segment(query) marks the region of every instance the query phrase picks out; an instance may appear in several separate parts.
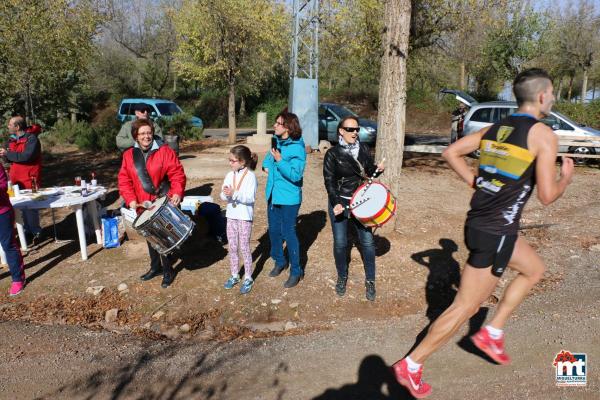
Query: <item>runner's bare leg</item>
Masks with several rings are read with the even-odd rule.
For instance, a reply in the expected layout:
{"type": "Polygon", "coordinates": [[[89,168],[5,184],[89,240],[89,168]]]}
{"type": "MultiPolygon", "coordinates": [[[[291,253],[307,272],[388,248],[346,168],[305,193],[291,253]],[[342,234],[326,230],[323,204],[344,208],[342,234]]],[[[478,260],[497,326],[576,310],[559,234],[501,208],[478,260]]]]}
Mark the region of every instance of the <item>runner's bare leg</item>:
{"type": "Polygon", "coordinates": [[[495,315],[488,324],[493,327],[502,330],[507,320],[514,310],[519,306],[530,291],[535,285],[542,278],[545,271],[545,266],[542,260],[525,239],[519,236],[515,244],[515,248],[509,262],[508,266],[519,273],[512,281],[506,289],[502,298],[496,309],[495,315]]]}
{"type": "Polygon", "coordinates": [[[422,363],[434,352],[447,342],[466,321],[478,312],[480,306],[491,294],[496,286],[499,278],[491,274],[491,267],[485,268],[475,268],[467,264],[464,269],[461,276],[461,280],[458,292],[453,302],[449,308],[445,310],[443,314],[434,321],[424,339],[413,351],[410,355],[411,359],[418,363],[422,363]]]}

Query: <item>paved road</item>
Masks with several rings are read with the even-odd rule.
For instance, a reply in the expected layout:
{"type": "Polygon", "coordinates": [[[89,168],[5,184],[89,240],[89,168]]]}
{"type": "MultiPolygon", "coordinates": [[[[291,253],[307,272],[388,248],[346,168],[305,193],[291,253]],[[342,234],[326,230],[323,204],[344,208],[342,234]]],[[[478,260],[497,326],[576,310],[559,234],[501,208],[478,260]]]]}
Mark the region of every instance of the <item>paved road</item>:
{"type": "MultiPolygon", "coordinates": [[[[228,128],[208,128],[204,130],[204,136],[209,137],[222,139],[226,139],[228,136],[228,128]]],[[[250,136],[256,133],[256,128],[237,128],[236,130],[238,139],[239,138],[250,136]]]]}
{"type": "MultiPolygon", "coordinates": [[[[449,141],[449,136],[441,136],[422,134],[407,133],[405,139],[405,145],[447,145],[449,141]]],[[[204,132],[205,137],[209,137],[222,139],[226,139],[228,136],[228,128],[207,128],[204,132]]],[[[256,134],[256,129],[252,128],[237,128],[237,137],[242,138],[256,134]]]]}

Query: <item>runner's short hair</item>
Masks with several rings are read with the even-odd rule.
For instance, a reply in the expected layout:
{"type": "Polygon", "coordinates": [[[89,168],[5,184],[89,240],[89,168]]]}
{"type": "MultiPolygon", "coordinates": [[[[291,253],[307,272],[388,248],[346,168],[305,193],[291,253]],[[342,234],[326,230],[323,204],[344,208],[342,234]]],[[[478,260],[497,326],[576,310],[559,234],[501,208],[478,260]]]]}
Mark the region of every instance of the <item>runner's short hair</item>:
{"type": "Polygon", "coordinates": [[[530,68],[519,73],[515,78],[513,82],[513,91],[518,105],[520,106],[524,103],[536,101],[536,96],[547,89],[548,85],[552,83],[551,77],[545,70],[538,68],[530,68]]]}

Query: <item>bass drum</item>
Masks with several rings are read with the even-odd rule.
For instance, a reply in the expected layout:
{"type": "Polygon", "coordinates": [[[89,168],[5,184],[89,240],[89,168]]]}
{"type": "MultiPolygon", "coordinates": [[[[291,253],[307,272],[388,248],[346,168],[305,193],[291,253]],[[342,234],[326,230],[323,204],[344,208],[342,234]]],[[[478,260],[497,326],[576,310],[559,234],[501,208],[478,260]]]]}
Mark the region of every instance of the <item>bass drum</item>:
{"type": "Polygon", "coordinates": [[[350,210],[354,217],[366,227],[380,227],[389,221],[395,215],[396,209],[396,201],[390,190],[384,184],[377,182],[366,183],[358,187],[353,196],[350,203],[350,210]]]}
{"type": "Polygon", "coordinates": [[[191,234],[195,225],[193,221],[178,208],[170,204],[169,200],[166,196],[158,199],[147,209],[138,216],[133,223],[133,228],[147,240],[152,246],[156,250],[161,254],[168,254],[180,246],[191,234]]]}

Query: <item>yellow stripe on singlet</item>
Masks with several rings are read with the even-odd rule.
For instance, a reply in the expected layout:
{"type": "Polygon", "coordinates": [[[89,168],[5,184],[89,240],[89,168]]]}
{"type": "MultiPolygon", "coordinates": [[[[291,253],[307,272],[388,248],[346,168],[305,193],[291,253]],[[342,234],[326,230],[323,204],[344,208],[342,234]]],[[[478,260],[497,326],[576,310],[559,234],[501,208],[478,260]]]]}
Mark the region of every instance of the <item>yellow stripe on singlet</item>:
{"type": "Polygon", "coordinates": [[[519,179],[535,159],[529,150],[512,144],[501,143],[491,140],[482,140],[480,146],[480,168],[492,173],[496,173],[514,179],[519,179]]]}

